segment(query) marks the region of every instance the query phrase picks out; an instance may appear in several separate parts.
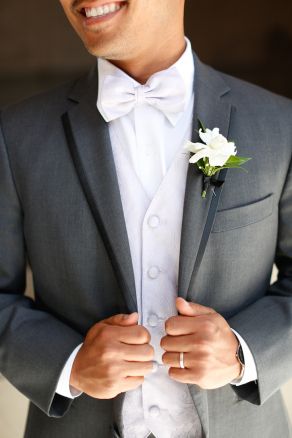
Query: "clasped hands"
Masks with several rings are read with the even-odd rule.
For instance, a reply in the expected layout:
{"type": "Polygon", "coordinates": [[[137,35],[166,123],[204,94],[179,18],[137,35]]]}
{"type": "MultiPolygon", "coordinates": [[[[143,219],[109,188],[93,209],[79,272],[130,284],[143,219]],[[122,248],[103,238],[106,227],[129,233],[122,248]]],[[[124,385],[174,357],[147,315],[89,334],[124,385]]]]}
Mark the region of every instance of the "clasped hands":
{"type": "MultiPolygon", "coordinates": [[[[213,309],[194,303],[189,303],[180,297],[176,297],[176,305],[179,315],[168,318],[165,322],[165,336],[161,338],[160,345],[165,351],[162,356],[163,363],[169,366],[168,375],[173,379],[183,383],[195,384],[204,389],[213,389],[223,386],[232,381],[240,375],[241,366],[236,356],[238,340],[225,319],[213,309]],[[180,352],[184,352],[184,368],[180,368],[179,363],[180,352]]],[[[128,315],[120,314],[114,315],[95,324],[90,328],[81,347],[76,356],[72,368],[70,378],[70,386],[95,398],[105,399],[114,397],[118,394],[136,388],[143,383],[145,375],[153,371],[154,347],[150,344],[151,336],[148,330],[143,326],[138,324],[138,312],[128,315]]]]}

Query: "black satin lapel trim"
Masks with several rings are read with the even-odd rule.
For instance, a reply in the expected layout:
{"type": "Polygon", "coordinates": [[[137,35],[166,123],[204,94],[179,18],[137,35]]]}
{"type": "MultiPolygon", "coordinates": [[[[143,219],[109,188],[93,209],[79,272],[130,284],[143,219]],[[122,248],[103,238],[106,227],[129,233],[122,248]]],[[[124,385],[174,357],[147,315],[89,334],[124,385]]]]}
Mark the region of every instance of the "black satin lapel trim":
{"type": "Polygon", "coordinates": [[[97,109],[83,102],[77,105],[62,117],[66,138],[76,171],[94,219],[100,232],[111,261],[124,297],[129,313],[137,311],[137,305],[134,275],[126,227],[117,177],[107,124],[102,118],[97,109]]]}
{"type": "Polygon", "coordinates": [[[211,186],[210,188],[213,192],[211,202],[209,207],[208,214],[205,224],[199,247],[194,266],[187,294],[185,298],[188,299],[188,295],[191,293],[192,285],[195,279],[200,267],[206,248],[212,228],[215,218],[221,194],[228,169],[225,169],[220,171],[218,178],[215,179],[222,184],[219,186],[215,186],[212,190],[211,186]]]}
{"type": "MultiPolygon", "coordinates": [[[[224,184],[210,188],[205,200],[201,196],[203,181],[203,176],[201,171],[193,164],[189,164],[187,175],[183,213],[179,266],[178,289],[178,295],[186,299],[191,292],[193,298],[197,292],[192,290],[195,279],[203,258],[206,247],[214,221],[220,197],[224,184]]],[[[228,92],[221,78],[199,62],[196,66],[196,75],[199,77],[195,86],[195,104],[193,122],[193,129],[192,142],[200,141],[197,131],[198,129],[198,118],[202,121],[206,128],[212,129],[218,127],[223,135],[228,137],[231,111],[232,106],[228,101],[224,101],[222,95],[228,92]],[[218,84],[219,91],[215,88],[218,84]]],[[[224,170],[217,174],[217,179],[224,181],[227,172],[224,170]]]]}

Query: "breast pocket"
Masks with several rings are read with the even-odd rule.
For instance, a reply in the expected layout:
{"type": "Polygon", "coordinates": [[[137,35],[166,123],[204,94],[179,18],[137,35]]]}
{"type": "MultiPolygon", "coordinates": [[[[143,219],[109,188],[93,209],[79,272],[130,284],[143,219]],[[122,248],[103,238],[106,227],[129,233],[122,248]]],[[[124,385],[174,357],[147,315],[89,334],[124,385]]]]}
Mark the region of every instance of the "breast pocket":
{"type": "Polygon", "coordinates": [[[216,233],[230,230],[243,227],[259,222],[263,220],[271,215],[273,211],[274,201],[274,194],[269,194],[269,195],[255,202],[238,207],[233,208],[225,210],[217,211],[215,220],[212,229],[212,233],[216,233]]]}

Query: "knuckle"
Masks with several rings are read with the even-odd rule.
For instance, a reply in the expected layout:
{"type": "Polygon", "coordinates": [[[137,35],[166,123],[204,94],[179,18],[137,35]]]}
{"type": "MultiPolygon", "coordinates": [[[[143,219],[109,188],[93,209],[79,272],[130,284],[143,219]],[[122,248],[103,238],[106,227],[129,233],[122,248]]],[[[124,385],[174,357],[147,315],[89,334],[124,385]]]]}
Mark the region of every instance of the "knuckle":
{"type": "Polygon", "coordinates": [[[162,361],[165,365],[167,362],[167,358],[168,356],[166,352],[162,354],[162,361]]]}
{"type": "Polygon", "coordinates": [[[165,323],[165,330],[167,331],[172,329],[174,324],[174,318],[176,317],[172,316],[166,320],[165,323]]]}
{"type": "Polygon", "coordinates": [[[196,348],[196,351],[201,358],[203,358],[208,359],[212,354],[212,349],[209,344],[210,343],[205,342],[201,342],[196,348]]]}
{"type": "Polygon", "coordinates": [[[207,334],[214,334],[217,330],[217,326],[215,322],[211,319],[205,319],[202,323],[202,330],[207,334]]]}
{"type": "Polygon", "coordinates": [[[154,352],[155,354],[154,348],[153,346],[149,344],[148,346],[147,344],[146,354],[148,358],[149,356],[149,359],[152,359],[154,356],[154,352]]]}
{"type": "Polygon", "coordinates": [[[166,337],[162,337],[164,338],[161,338],[160,343],[160,345],[164,350],[166,346],[166,337]]]}
{"type": "Polygon", "coordinates": [[[112,330],[113,327],[105,325],[101,325],[98,334],[99,340],[106,343],[111,338],[112,330]]]}
{"type": "Polygon", "coordinates": [[[120,370],[118,366],[112,361],[106,368],[105,371],[105,376],[107,377],[108,381],[107,387],[108,386],[112,389],[114,389],[116,382],[117,379],[120,375],[120,370]]]}
{"type": "Polygon", "coordinates": [[[99,348],[99,357],[102,362],[110,362],[110,365],[112,365],[111,362],[116,356],[116,352],[113,349],[109,344],[104,344],[100,347],[99,348]]]}
{"type": "Polygon", "coordinates": [[[140,341],[146,343],[150,342],[151,338],[151,336],[149,332],[146,328],[142,326],[138,326],[137,329],[137,335],[140,341]]]}

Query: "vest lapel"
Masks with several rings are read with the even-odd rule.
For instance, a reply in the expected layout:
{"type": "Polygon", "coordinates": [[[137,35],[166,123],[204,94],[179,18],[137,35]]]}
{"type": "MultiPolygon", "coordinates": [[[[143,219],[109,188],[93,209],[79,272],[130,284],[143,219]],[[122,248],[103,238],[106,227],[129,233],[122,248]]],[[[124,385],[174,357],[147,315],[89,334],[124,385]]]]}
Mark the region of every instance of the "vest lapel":
{"type": "MultiPolygon", "coordinates": [[[[212,225],[214,221],[220,195],[223,185],[216,188],[216,194],[212,195],[211,189],[205,199],[201,198],[202,186],[202,174],[195,165],[189,164],[187,175],[183,214],[181,238],[179,270],[178,287],[178,295],[187,299],[188,295],[192,292],[192,298],[195,294],[193,288],[195,277],[205,250],[212,225]]],[[[194,85],[195,99],[193,123],[193,131],[192,142],[201,141],[196,131],[198,128],[198,118],[202,121],[207,128],[211,129],[218,127],[224,136],[228,137],[231,109],[231,105],[222,98],[230,90],[221,78],[215,71],[201,63],[193,53],[195,64],[195,78],[194,85]]],[[[224,180],[226,171],[216,175],[220,180],[224,180]]]]}
{"type": "Polygon", "coordinates": [[[62,117],[65,133],[76,171],[96,224],[99,229],[109,255],[120,286],[125,298],[126,307],[129,312],[137,311],[137,305],[134,276],[129,244],[114,161],[109,134],[108,126],[96,108],[97,88],[98,90],[97,71],[96,66],[85,79],[79,81],[71,92],[69,99],[74,102],[74,106],[62,117]]]}

